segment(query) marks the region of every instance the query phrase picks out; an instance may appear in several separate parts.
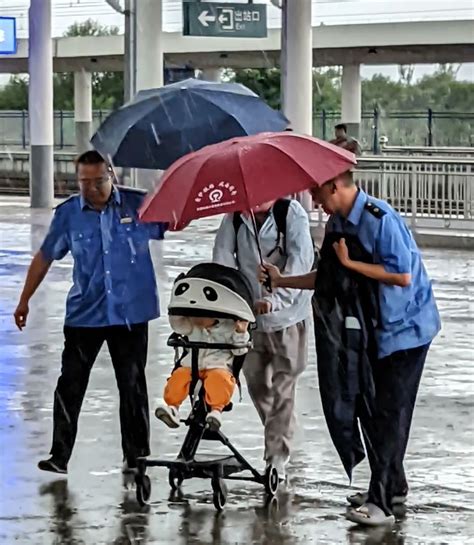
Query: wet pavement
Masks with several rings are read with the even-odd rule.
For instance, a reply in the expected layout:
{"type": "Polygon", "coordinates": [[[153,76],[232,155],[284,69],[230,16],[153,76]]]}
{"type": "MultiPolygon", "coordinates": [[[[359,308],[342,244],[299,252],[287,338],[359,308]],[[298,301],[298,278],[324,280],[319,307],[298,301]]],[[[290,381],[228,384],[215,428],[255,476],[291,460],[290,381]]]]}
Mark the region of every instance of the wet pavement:
{"type": "MultiPolygon", "coordinates": [[[[49,213],[31,212],[22,198],[0,198],[0,544],[82,544],[247,545],[366,544],[474,544],[474,492],[473,373],[474,253],[443,250],[425,250],[425,261],[434,282],[444,329],[433,345],[422,382],[406,464],[412,487],[407,509],[392,530],[359,530],[343,519],[348,483],[329,438],[321,410],[313,346],[308,369],[300,382],[298,392],[298,429],[288,486],[279,494],[277,502],[266,506],[262,487],[251,483],[230,484],[227,507],[222,515],[216,517],[209,481],[186,481],[182,498],[170,498],[166,470],[150,469],[153,487],[150,507],[139,509],[132,493],[122,487],[117,389],[108,353],[103,349],[94,368],[79,423],[79,433],[67,480],[37,471],[36,462],[48,453],[51,436],[53,391],[59,373],[64,305],[71,274],[71,259],[55,264],[32,302],[28,326],[22,334],[15,329],[12,316],[32,252],[38,248],[50,217],[49,213]]],[[[216,220],[193,225],[184,232],[170,235],[165,243],[152,243],[164,308],[168,300],[171,283],[177,274],[199,261],[209,260],[216,220]]],[[[262,430],[245,389],[243,401],[225,416],[223,430],[252,462],[262,466],[262,430]]],[[[147,371],[150,399],[159,398],[172,364],[172,353],[165,343],[170,331],[164,317],[151,324],[149,364],[147,371]]],[[[183,437],[183,429],[177,433],[152,420],[152,451],[161,457],[176,456],[183,437]]],[[[368,472],[365,462],[356,470],[354,486],[359,489],[367,484],[368,472]]]]}

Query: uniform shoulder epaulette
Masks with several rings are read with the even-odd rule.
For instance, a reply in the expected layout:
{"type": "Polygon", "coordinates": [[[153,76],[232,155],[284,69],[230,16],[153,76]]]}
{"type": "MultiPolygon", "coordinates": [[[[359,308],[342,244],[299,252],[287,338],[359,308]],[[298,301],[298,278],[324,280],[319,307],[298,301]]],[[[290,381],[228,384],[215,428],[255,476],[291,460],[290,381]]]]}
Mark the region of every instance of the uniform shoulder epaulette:
{"type": "Polygon", "coordinates": [[[375,217],[379,219],[380,219],[387,213],[375,204],[373,202],[367,201],[365,205],[365,209],[375,217]]]}
{"type": "Polygon", "coordinates": [[[143,189],[139,188],[131,187],[130,186],[116,185],[117,189],[121,192],[133,193],[139,195],[146,195],[147,191],[143,189]]]}
{"type": "Polygon", "coordinates": [[[58,204],[54,207],[55,210],[61,207],[67,203],[71,201],[77,199],[75,198],[79,197],[79,194],[73,194],[63,201],[58,204]]]}

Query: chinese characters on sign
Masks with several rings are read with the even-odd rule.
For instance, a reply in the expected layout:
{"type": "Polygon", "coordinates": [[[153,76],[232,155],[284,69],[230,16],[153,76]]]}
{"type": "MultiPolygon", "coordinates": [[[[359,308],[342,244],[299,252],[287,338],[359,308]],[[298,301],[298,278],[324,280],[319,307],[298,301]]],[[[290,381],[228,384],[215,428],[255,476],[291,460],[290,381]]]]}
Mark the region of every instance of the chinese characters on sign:
{"type": "Polygon", "coordinates": [[[262,38],[267,36],[266,9],[266,4],[256,4],[228,3],[222,4],[211,2],[184,2],[183,7],[184,26],[183,35],[196,36],[237,37],[262,38]]]}

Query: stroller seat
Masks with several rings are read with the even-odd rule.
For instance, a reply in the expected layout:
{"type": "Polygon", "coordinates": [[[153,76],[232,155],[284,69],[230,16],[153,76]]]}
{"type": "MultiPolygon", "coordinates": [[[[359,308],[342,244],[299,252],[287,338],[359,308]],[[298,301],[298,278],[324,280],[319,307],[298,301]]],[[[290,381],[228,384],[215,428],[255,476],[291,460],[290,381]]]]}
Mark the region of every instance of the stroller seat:
{"type": "MultiPolygon", "coordinates": [[[[190,342],[185,336],[174,333],[168,338],[168,346],[175,348],[175,363],[178,367],[184,353],[191,354],[191,370],[192,378],[190,387],[191,411],[187,418],[181,421],[189,428],[177,457],[173,460],[139,458],[137,472],[135,479],[137,502],[142,505],[146,504],[151,494],[151,481],[145,470],[150,467],[168,467],[168,480],[172,491],[176,491],[186,479],[197,478],[210,479],[213,492],[213,503],[218,511],[223,509],[227,499],[227,490],[224,479],[251,481],[263,484],[268,495],[274,496],[278,490],[279,480],[277,470],[271,465],[262,473],[253,467],[220,430],[214,431],[207,426],[206,417],[209,410],[205,401],[205,393],[199,377],[199,351],[210,349],[220,350],[249,349],[252,342],[242,345],[195,342],[190,342]],[[200,459],[196,457],[201,440],[210,441],[217,441],[229,449],[230,455],[200,459]]],[[[182,275],[177,279],[169,308],[169,314],[189,316],[222,317],[251,322],[255,321],[251,308],[252,302],[252,291],[245,278],[239,271],[216,264],[203,264],[192,268],[186,275],[182,275]],[[204,301],[202,293],[209,295],[209,302],[204,301]]],[[[239,375],[245,360],[245,354],[234,356],[232,364],[232,373],[240,390],[239,375]]],[[[231,411],[233,407],[232,401],[223,410],[231,411]]]]}

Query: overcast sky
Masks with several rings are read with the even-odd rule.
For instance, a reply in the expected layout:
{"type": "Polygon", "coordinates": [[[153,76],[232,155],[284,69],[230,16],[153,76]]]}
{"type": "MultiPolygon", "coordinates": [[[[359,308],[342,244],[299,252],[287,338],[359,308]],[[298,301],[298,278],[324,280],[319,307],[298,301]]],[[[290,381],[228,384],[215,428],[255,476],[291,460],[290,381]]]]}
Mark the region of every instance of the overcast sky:
{"type": "MultiPolygon", "coordinates": [[[[313,0],[313,25],[326,24],[324,25],[378,22],[393,22],[402,21],[472,19],[474,29],[474,0],[415,0],[313,0]]],[[[105,0],[53,0],[53,34],[59,37],[72,22],[93,18],[106,25],[117,25],[123,32],[123,17],[112,9],[105,0]]],[[[18,32],[20,37],[27,37],[27,28],[29,0],[0,0],[0,16],[17,16],[18,32]]],[[[182,27],[182,0],[163,0],[163,19],[164,31],[179,31],[182,27]]],[[[361,73],[365,77],[371,77],[374,73],[381,72],[394,78],[398,77],[398,68],[394,66],[388,67],[364,66],[361,73]]],[[[461,79],[474,80],[474,63],[462,65],[457,75],[461,79]]],[[[280,27],[280,11],[271,5],[268,12],[269,27],[280,27]]],[[[428,65],[419,65],[415,71],[415,77],[420,77],[426,73],[431,73],[435,67],[428,65]]],[[[255,0],[259,2],[270,3],[265,0],[255,0]]],[[[122,7],[125,0],[119,0],[122,7]]],[[[225,2],[230,0],[219,0],[225,2]]]]}

